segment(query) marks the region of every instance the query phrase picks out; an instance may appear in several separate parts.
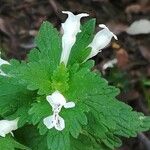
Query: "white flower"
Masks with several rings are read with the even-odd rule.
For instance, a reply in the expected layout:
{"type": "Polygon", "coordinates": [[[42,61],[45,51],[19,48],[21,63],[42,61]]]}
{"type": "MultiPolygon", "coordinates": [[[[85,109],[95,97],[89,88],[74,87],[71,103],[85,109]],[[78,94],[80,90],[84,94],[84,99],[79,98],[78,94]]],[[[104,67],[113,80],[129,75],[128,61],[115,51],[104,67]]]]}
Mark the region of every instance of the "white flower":
{"type": "Polygon", "coordinates": [[[55,127],[56,130],[60,131],[64,129],[65,127],[65,123],[63,118],[61,117],[60,117],[58,113],[54,113],[54,114],[45,118],[44,118],[43,122],[46,126],[49,130],[50,129],[54,127],[55,127]]]}
{"type": "MultiPolygon", "coordinates": [[[[0,58],[0,66],[4,64],[9,64],[9,62],[4,60],[0,58]]],[[[6,75],[0,68],[0,75],[6,76],[6,75]]]]}
{"type": "Polygon", "coordinates": [[[53,115],[47,117],[43,119],[43,122],[48,129],[50,129],[54,127],[55,127],[55,129],[60,131],[64,129],[65,127],[65,122],[63,118],[59,116],[60,110],[61,112],[62,107],[67,108],[71,108],[75,107],[75,103],[73,102],[66,102],[66,100],[64,96],[58,91],[53,92],[55,93],[51,93],[53,94],[46,97],[46,98],[49,103],[52,107],[53,115]]]}
{"type": "Polygon", "coordinates": [[[0,136],[5,137],[7,133],[8,134],[11,133],[13,135],[12,131],[16,130],[18,128],[17,123],[18,123],[18,119],[16,119],[11,121],[7,120],[0,120],[0,136]]]}
{"type": "Polygon", "coordinates": [[[51,93],[53,94],[46,97],[47,100],[50,104],[52,106],[53,112],[55,112],[59,113],[60,112],[62,107],[64,106],[64,108],[71,108],[75,107],[75,103],[73,102],[66,102],[66,100],[64,96],[58,91],[53,92],[55,93],[51,93]]]}
{"type": "Polygon", "coordinates": [[[68,14],[68,16],[67,20],[63,23],[62,24],[63,33],[62,40],[62,51],[60,63],[64,62],[64,63],[66,66],[69,58],[69,57],[71,49],[74,44],[76,40],[76,37],[77,33],[81,32],[80,27],[80,19],[83,17],[89,16],[88,15],[87,13],[83,13],[76,15],[75,16],[72,12],[66,11],[62,11],[63,13],[68,14]]]}
{"type": "Polygon", "coordinates": [[[87,59],[88,59],[96,55],[104,48],[109,44],[113,36],[117,41],[117,36],[110,31],[104,24],[100,24],[99,27],[103,28],[103,30],[99,31],[95,36],[93,40],[89,45],[88,47],[91,47],[92,49],[90,54],[87,59]]]}

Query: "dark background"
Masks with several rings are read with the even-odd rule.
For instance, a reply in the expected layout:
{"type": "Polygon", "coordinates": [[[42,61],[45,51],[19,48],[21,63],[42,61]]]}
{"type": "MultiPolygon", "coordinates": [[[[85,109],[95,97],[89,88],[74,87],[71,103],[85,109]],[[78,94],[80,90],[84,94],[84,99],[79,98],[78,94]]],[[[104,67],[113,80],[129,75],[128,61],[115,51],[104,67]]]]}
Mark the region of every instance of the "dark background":
{"type": "MultiPolygon", "coordinates": [[[[21,59],[25,59],[27,54],[30,49],[34,47],[34,38],[39,28],[41,23],[45,20],[49,21],[58,29],[60,29],[61,22],[64,22],[67,16],[61,13],[62,10],[68,10],[77,13],[86,12],[90,14],[90,18],[97,18],[97,25],[101,23],[108,25],[111,30],[118,36],[118,41],[113,40],[111,45],[105,49],[94,58],[96,62],[95,68],[102,72],[104,77],[109,81],[109,83],[121,89],[121,92],[118,98],[128,104],[132,106],[134,110],[140,111],[144,113],[145,115],[149,115],[150,111],[150,83],[148,84],[150,81],[150,34],[143,34],[131,36],[125,32],[126,28],[133,22],[136,20],[145,19],[150,19],[150,4],[149,0],[0,0],[0,49],[2,53],[2,57],[6,59],[14,58],[21,59]],[[116,66],[112,69],[102,70],[102,66],[108,61],[117,57],[118,62],[116,66]]],[[[123,146],[118,150],[150,150],[150,133],[140,133],[137,138],[123,139],[123,146]]],[[[84,21],[88,19],[83,19],[84,21]]]]}

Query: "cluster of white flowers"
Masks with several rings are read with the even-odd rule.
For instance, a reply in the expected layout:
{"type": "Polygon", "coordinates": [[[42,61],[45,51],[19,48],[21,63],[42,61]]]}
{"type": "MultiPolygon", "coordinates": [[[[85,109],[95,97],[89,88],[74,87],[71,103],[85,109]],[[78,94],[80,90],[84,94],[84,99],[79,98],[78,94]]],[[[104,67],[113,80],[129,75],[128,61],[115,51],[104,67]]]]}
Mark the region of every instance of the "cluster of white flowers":
{"type": "Polygon", "coordinates": [[[53,115],[47,116],[49,117],[44,118],[43,122],[46,126],[49,129],[53,128],[53,127],[58,130],[60,131],[64,129],[65,127],[65,122],[63,118],[59,116],[60,110],[61,112],[62,107],[67,108],[71,108],[75,107],[75,103],[73,102],[66,102],[66,100],[64,96],[58,91],[54,91],[56,92],[52,93],[52,95],[48,95],[46,98],[49,103],[52,107],[53,115]]]}
{"type": "MultiPolygon", "coordinates": [[[[68,14],[68,16],[67,20],[63,23],[62,24],[63,33],[62,40],[62,51],[60,63],[62,63],[63,62],[66,66],[67,64],[71,50],[73,46],[76,41],[76,37],[77,33],[82,32],[80,28],[80,21],[82,17],[86,17],[89,16],[89,15],[85,13],[80,13],[82,14],[75,15],[71,12],[67,11],[64,11],[62,12],[68,14]]],[[[87,57],[85,61],[90,58],[96,55],[104,48],[109,44],[113,36],[117,41],[117,36],[110,31],[104,24],[100,24],[99,27],[103,28],[103,30],[101,30],[97,33],[93,39],[93,41],[87,46],[92,48],[90,55],[87,57]]]]}

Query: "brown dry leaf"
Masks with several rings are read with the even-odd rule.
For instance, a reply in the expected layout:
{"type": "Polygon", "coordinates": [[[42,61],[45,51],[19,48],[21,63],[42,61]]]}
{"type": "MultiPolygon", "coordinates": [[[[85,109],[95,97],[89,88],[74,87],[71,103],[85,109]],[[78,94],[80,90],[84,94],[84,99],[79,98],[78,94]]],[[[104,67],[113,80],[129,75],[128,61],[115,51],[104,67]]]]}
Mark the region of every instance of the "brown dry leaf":
{"type": "Polygon", "coordinates": [[[116,50],[116,57],[118,61],[117,65],[118,65],[119,68],[124,69],[126,68],[129,61],[129,57],[128,54],[125,49],[121,48],[118,50],[116,50]]]}
{"type": "Polygon", "coordinates": [[[126,14],[127,14],[136,13],[134,14],[141,13],[146,13],[150,11],[150,5],[148,1],[146,1],[144,2],[143,0],[139,3],[132,4],[128,6],[127,6],[125,10],[126,14]]]}
{"type": "Polygon", "coordinates": [[[113,42],[111,46],[113,46],[111,47],[117,51],[115,51],[117,62],[118,67],[122,69],[125,69],[128,63],[129,59],[128,53],[127,53],[125,49],[121,47],[118,43],[114,42],[113,42]]]}

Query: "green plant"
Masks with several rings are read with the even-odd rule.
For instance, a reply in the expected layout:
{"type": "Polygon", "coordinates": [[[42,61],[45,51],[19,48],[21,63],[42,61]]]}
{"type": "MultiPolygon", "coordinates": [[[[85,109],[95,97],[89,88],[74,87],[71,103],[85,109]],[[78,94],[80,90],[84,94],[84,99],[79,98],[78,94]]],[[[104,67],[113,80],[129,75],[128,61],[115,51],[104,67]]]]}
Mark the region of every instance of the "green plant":
{"type": "Polygon", "coordinates": [[[104,29],[100,31],[92,42],[95,25],[95,19],[90,20],[83,25],[80,33],[80,27],[78,23],[83,16],[87,16],[87,14],[82,14],[75,16],[69,12],[64,12],[69,14],[69,17],[79,17],[73,29],[69,28],[69,29],[74,31],[71,35],[65,30],[68,30],[65,23],[69,26],[71,24],[69,18],[63,25],[64,32],[62,39],[61,37],[56,29],[48,22],[43,23],[36,38],[36,48],[32,49],[28,56],[26,61],[10,60],[9,64],[4,61],[1,67],[3,73],[0,77],[0,115],[2,119],[0,123],[1,127],[5,128],[4,122],[9,125],[6,121],[11,120],[12,124],[5,133],[11,133],[14,129],[14,137],[9,134],[4,134],[4,130],[0,131],[1,138],[0,139],[0,147],[3,147],[3,150],[12,150],[16,148],[21,149],[46,150],[109,150],[121,146],[121,142],[120,137],[135,137],[138,132],[146,131],[150,129],[150,117],[145,116],[141,113],[133,111],[131,107],[119,101],[115,98],[119,93],[119,89],[112,86],[109,86],[106,80],[102,78],[100,73],[96,71],[94,72],[90,70],[94,65],[93,61],[87,59],[95,55],[110,42],[111,38],[116,36],[103,25],[101,25],[104,29]],[[69,40],[66,43],[68,47],[65,47],[63,40],[69,40]],[[99,39],[101,39],[102,44],[99,45],[99,39]],[[63,58],[67,52],[67,58],[63,58]],[[27,146],[26,147],[18,143],[19,142],[27,146]],[[64,36],[66,32],[68,36],[64,36]],[[16,131],[16,123],[18,128],[16,131]]]}

